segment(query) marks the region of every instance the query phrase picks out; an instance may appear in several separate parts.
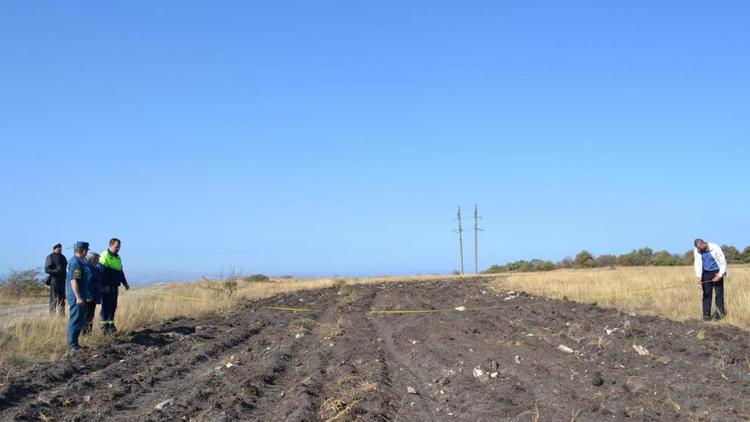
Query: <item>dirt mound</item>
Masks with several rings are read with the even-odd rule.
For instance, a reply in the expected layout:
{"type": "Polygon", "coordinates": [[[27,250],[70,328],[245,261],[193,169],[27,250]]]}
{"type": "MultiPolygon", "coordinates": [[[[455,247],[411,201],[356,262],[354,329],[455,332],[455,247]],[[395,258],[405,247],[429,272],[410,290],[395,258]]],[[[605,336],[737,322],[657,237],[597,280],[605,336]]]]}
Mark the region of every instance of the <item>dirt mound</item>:
{"type": "Polygon", "coordinates": [[[470,421],[529,420],[594,421],[607,420],[749,420],[750,412],[750,345],[747,332],[732,327],[697,322],[679,323],[655,317],[631,315],[567,301],[554,301],[519,293],[495,292],[478,280],[333,287],[280,296],[250,303],[225,317],[205,320],[176,320],[136,333],[129,342],[90,350],[58,362],[36,365],[7,376],[0,386],[0,420],[185,420],[330,421],[463,420],[470,421]],[[436,312],[409,314],[373,314],[371,309],[432,310],[436,312]],[[296,312],[268,309],[272,307],[312,308],[314,312],[296,312]]]}

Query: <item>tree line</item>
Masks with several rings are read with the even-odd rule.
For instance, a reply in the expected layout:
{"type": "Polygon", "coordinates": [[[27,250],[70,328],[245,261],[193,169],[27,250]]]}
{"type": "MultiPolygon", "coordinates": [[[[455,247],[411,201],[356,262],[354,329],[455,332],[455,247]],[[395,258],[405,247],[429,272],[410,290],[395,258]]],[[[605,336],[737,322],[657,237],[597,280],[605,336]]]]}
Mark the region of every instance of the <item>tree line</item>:
{"type": "MultiPolygon", "coordinates": [[[[585,250],[581,251],[573,257],[566,257],[562,260],[557,262],[539,259],[521,260],[500,265],[494,264],[482,273],[522,272],[545,271],[564,268],[586,268],[628,266],[671,266],[692,265],[694,261],[693,248],[682,254],[674,254],[665,250],[654,252],[651,248],[646,247],[635,249],[628,253],[617,255],[607,254],[596,256],[585,250]]],[[[721,245],[728,264],[750,264],[750,246],[745,247],[741,253],[738,248],[731,245],[721,245]]]]}

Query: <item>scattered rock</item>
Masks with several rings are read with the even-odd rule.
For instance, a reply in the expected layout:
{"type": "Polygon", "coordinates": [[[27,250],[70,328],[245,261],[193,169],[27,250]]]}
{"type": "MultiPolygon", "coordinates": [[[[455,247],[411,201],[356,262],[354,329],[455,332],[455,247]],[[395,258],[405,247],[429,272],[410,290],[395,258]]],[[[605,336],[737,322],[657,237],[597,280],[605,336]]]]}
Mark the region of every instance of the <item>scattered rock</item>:
{"type": "Polygon", "coordinates": [[[156,405],[155,408],[156,410],[161,411],[166,408],[172,406],[174,403],[174,399],[168,399],[156,405]]]}
{"type": "Polygon", "coordinates": [[[514,359],[514,360],[516,364],[520,364],[521,363],[520,356],[516,355],[514,359]]]}
{"type": "Polygon", "coordinates": [[[499,374],[497,373],[499,372],[492,372],[490,375],[491,378],[497,378],[499,374]]]}
{"type": "Polygon", "coordinates": [[[417,393],[417,392],[413,387],[409,386],[407,388],[407,392],[408,394],[412,394],[416,395],[417,393]]]}
{"type": "Polygon", "coordinates": [[[574,353],[574,350],[562,344],[557,347],[557,350],[562,351],[562,352],[571,354],[574,353]]]}
{"type": "Polygon", "coordinates": [[[633,349],[641,356],[649,355],[649,351],[644,347],[640,345],[637,345],[633,344],[633,349]]]}
{"type": "Polygon", "coordinates": [[[474,368],[473,371],[473,376],[476,377],[481,377],[484,373],[484,371],[480,368],[474,368]]]}
{"type": "Polygon", "coordinates": [[[89,395],[84,395],[83,397],[83,401],[86,402],[90,402],[91,400],[91,396],[89,395]]]}
{"type": "Polygon", "coordinates": [[[495,360],[491,361],[490,367],[492,372],[497,372],[499,367],[499,365],[495,360]]]}
{"type": "Polygon", "coordinates": [[[593,372],[591,381],[592,385],[596,386],[600,386],[603,385],[604,381],[602,377],[602,374],[598,371],[594,371],[596,372],[593,372]]]}
{"type": "Polygon", "coordinates": [[[672,361],[672,358],[671,358],[667,356],[663,356],[659,358],[658,357],[657,362],[661,363],[665,365],[669,365],[672,361]]]}
{"type": "Polygon", "coordinates": [[[302,333],[298,333],[296,334],[295,335],[295,339],[298,339],[304,336],[304,334],[302,333]]]}

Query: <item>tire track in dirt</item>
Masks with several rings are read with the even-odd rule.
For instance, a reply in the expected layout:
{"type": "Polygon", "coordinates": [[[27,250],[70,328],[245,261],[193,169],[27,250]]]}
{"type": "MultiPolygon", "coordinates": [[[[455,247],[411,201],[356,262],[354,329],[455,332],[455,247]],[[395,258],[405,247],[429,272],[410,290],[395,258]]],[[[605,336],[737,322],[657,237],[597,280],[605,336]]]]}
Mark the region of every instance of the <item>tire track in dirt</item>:
{"type": "MultiPolygon", "coordinates": [[[[438,283],[430,286],[430,296],[410,294],[420,286],[389,287],[387,295],[376,308],[415,309],[498,306],[490,311],[444,313],[424,315],[379,315],[393,340],[394,355],[399,356],[401,365],[411,365],[410,370],[425,391],[442,405],[419,417],[445,418],[459,415],[464,420],[528,420],[531,416],[555,414],[561,420],[600,420],[604,418],[671,418],[683,413],[700,420],[701,406],[713,413],[722,406],[709,400],[700,405],[700,386],[712,378],[712,386],[726,390],[728,385],[750,377],[739,362],[748,357],[742,346],[721,351],[728,359],[719,363],[734,362],[724,373],[734,372],[735,380],[724,379],[710,364],[695,368],[695,355],[684,358],[686,347],[663,347],[657,339],[662,335],[668,343],[690,343],[690,331],[681,324],[654,317],[629,315],[579,303],[532,298],[525,294],[497,295],[479,283],[438,283]],[[652,351],[648,357],[641,357],[632,349],[632,344],[644,344],[652,351]],[[649,324],[687,332],[687,338],[676,333],[650,329],[649,324]],[[579,353],[569,354],[556,350],[561,343],[570,346],[579,353]],[[471,371],[478,366],[483,370],[485,376],[475,378],[471,371]],[[621,327],[611,337],[603,331],[608,324],[610,328],[621,327]],[[436,378],[441,372],[453,370],[449,377],[436,378]],[[694,389],[693,399],[686,399],[684,392],[694,389]],[[486,373],[497,371],[497,378],[488,378],[486,373]],[[448,386],[436,386],[442,382],[450,381],[448,386]],[[436,412],[438,408],[454,415],[436,412]],[[444,401],[440,389],[449,397],[444,401]]],[[[712,336],[748,340],[732,327],[723,327],[712,336]]],[[[704,341],[693,346],[698,349],[718,350],[712,342],[704,341]]],[[[740,403],[742,390],[731,389],[728,397],[740,403]]],[[[746,414],[747,410],[731,408],[730,414],[746,414]]]]}
{"type": "MultiPolygon", "coordinates": [[[[150,408],[164,399],[164,390],[178,390],[184,381],[204,372],[223,356],[240,348],[250,338],[263,333],[269,327],[275,326],[267,321],[243,327],[222,328],[210,325],[198,325],[199,333],[194,335],[196,327],[184,327],[187,333],[168,344],[160,346],[150,345],[137,354],[132,354],[99,370],[80,377],[75,384],[52,392],[40,403],[35,403],[27,407],[24,412],[27,417],[35,415],[55,418],[62,409],[65,417],[85,419],[112,420],[132,420],[139,416],[139,409],[150,408]],[[94,414],[82,407],[106,407],[110,410],[94,414]],[[181,341],[189,335],[193,341],[185,343],[181,341]],[[204,347],[195,348],[197,343],[204,347]]],[[[145,336],[140,334],[135,337],[135,341],[143,341],[145,336]]],[[[147,345],[155,338],[148,336],[147,345]]]]}
{"type": "Polygon", "coordinates": [[[299,347],[290,354],[289,363],[272,385],[278,388],[263,391],[257,408],[253,410],[250,420],[267,421],[308,421],[312,420],[335,421],[355,420],[368,421],[388,421],[390,397],[386,392],[389,387],[383,377],[384,367],[382,351],[373,337],[374,331],[366,316],[373,294],[367,294],[367,290],[342,286],[331,290],[331,297],[336,298],[306,330],[299,347]]]}
{"type": "Polygon", "coordinates": [[[330,303],[326,303],[324,311],[316,315],[313,319],[309,318],[300,319],[301,322],[295,333],[289,333],[289,337],[294,339],[287,347],[287,351],[275,362],[270,373],[265,376],[259,392],[259,400],[250,420],[265,421],[271,420],[284,421],[306,421],[314,419],[316,415],[316,406],[322,385],[322,373],[327,360],[327,353],[322,350],[314,334],[316,327],[331,320],[330,303]]]}
{"type": "MultiPolygon", "coordinates": [[[[310,331],[323,316],[319,313],[307,314],[288,313],[265,309],[259,306],[254,312],[279,322],[273,331],[245,345],[245,351],[233,359],[230,353],[225,354],[232,366],[221,370],[221,376],[207,374],[196,380],[196,386],[176,399],[174,405],[165,411],[151,411],[148,416],[149,420],[250,420],[310,420],[310,415],[314,415],[312,404],[320,387],[315,375],[316,359],[308,353],[312,344],[310,331]],[[314,374],[304,380],[294,375],[314,374]]],[[[325,309],[330,306],[332,298],[329,292],[320,291],[314,303],[316,307],[325,309]]],[[[285,301],[272,303],[276,306],[292,306],[294,302],[290,296],[285,301]]]]}
{"type": "Polygon", "coordinates": [[[318,334],[329,347],[328,364],[324,369],[323,389],[318,414],[319,420],[332,421],[349,420],[372,421],[392,421],[392,403],[394,396],[390,392],[392,383],[386,363],[386,355],[382,342],[378,342],[375,329],[367,314],[377,293],[371,289],[358,286],[344,286],[338,290],[337,294],[339,298],[336,311],[336,321],[333,326],[321,327],[318,334]]]}

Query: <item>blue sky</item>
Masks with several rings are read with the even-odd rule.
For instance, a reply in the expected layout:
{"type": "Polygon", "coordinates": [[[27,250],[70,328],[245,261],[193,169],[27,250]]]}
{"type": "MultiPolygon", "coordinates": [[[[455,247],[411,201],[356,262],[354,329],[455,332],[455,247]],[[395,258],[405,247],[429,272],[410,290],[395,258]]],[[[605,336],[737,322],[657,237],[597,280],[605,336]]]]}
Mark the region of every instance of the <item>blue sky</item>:
{"type": "MultiPolygon", "coordinates": [[[[750,4],[740,1],[596,2],[224,2],[220,4],[174,2],[70,3],[17,1],[0,5],[0,140],[3,149],[0,170],[0,269],[40,266],[52,243],[88,240],[101,251],[111,235],[123,238],[123,262],[130,271],[178,271],[210,274],[228,268],[279,274],[349,274],[447,272],[458,267],[454,215],[459,204],[469,213],[476,202],[481,212],[480,266],[533,257],[557,260],[585,248],[594,253],[621,253],[640,246],[683,252],[696,236],[743,247],[750,244],[748,179],[750,87],[750,4]]],[[[471,233],[466,232],[466,266],[470,269],[471,233]]]]}

